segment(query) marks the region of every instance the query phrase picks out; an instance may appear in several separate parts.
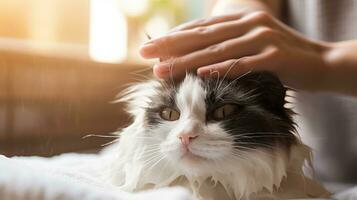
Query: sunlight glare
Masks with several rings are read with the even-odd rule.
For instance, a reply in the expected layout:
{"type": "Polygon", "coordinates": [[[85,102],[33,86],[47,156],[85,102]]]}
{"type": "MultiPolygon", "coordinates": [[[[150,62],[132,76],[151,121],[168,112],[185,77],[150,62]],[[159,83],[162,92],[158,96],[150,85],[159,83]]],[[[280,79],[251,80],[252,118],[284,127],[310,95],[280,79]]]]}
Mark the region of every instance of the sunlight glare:
{"type": "Polygon", "coordinates": [[[127,23],[124,15],[120,11],[119,2],[116,0],[91,0],[90,9],[90,30],[89,53],[91,58],[97,61],[103,62],[116,63],[120,62],[126,59],[127,51],[127,23]]]}
{"type": "Polygon", "coordinates": [[[121,0],[120,2],[125,13],[129,16],[139,16],[145,13],[147,10],[149,6],[149,0],[121,0]]]}
{"type": "Polygon", "coordinates": [[[156,15],[149,20],[145,26],[145,29],[148,34],[153,38],[161,36],[168,32],[170,28],[170,24],[169,23],[165,17],[161,15],[156,15]]]}

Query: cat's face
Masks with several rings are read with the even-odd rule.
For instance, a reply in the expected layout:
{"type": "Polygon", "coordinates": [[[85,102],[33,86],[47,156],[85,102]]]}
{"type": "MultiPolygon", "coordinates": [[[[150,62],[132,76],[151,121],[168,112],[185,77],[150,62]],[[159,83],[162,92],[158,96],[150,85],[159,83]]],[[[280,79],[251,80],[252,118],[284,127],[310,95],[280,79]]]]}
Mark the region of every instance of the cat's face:
{"type": "Polygon", "coordinates": [[[142,145],[147,145],[147,152],[160,158],[157,162],[165,162],[176,163],[177,168],[188,174],[210,173],[210,167],[224,165],[233,161],[239,162],[249,158],[250,153],[263,152],[268,154],[278,148],[287,149],[297,141],[293,133],[294,128],[289,112],[284,106],[285,89],[277,78],[268,73],[251,73],[231,81],[214,78],[202,79],[188,74],[181,83],[175,85],[158,81],[152,81],[133,86],[126,98],[129,102],[129,109],[135,120],[143,130],[137,138],[144,141],[142,145]]]}

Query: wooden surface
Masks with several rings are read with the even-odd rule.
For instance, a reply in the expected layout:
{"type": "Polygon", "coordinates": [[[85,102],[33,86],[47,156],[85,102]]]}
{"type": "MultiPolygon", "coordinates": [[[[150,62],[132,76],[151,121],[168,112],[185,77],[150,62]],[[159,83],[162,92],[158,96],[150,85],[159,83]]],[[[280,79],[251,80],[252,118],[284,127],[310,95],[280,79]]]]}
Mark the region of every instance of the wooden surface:
{"type": "Polygon", "coordinates": [[[7,155],[38,155],[47,156],[70,151],[79,151],[98,148],[102,144],[108,142],[108,139],[98,138],[81,139],[88,134],[105,134],[115,131],[119,128],[125,126],[130,120],[123,110],[123,105],[110,103],[121,89],[125,88],[125,84],[133,82],[136,77],[133,72],[143,68],[143,65],[128,64],[109,64],[97,63],[84,58],[66,57],[24,53],[20,51],[7,51],[0,48],[0,153],[7,155]]]}

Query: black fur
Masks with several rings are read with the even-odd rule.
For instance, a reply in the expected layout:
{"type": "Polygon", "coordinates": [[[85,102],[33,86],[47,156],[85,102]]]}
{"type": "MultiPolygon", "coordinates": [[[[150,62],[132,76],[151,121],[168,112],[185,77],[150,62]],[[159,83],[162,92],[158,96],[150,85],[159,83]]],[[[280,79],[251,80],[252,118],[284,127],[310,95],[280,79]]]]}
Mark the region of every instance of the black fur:
{"type": "Polygon", "coordinates": [[[271,148],[277,145],[289,146],[297,141],[294,134],[295,128],[291,115],[292,111],[284,107],[286,89],[282,84],[277,77],[270,73],[266,72],[259,73],[250,73],[238,78],[234,80],[222,80],[217,88],[217,80],[209,78],[204,80],[207,92],[208,91],[206,100],[207,110],[207,124],[212,120],[212,111],[221,104],[232,103],[238,105],[238,109],[229,118],[222,121],[225,130],[234,136],[237,148],[241,147],[246,148],[262,147],[271,148]]]}

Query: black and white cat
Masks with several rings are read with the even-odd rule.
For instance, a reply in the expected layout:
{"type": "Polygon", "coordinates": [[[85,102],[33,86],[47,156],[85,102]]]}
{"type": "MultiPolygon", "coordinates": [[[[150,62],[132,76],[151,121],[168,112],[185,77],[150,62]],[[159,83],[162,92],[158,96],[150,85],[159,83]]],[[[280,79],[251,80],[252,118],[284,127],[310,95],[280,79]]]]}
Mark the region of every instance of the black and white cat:
{"type": "Polygon", "coordinates": [[[197,199],[281,199],[329,196],[329,194],[320,184],[305,176],[302,169],[304,164],[310,160],[310,149],[302,143],[295,131],[290,109],[284,107],[286,89],[275,76],[267,72],[246,74],[233,80],[226,80],[222,78],[200,78],[193,75],[187,75],[181,83],[172,84],[157,80],[152,80],[131,86],[121,100],[128,103],[128,111],[134,119],[133,123],[122,131],[119,142],[114,147],[115,157],[110,169],[109,177],[114,184],[127,191],[138,191],[153,188],[172,186],[182,186],[190,190],[197,199]]]}

